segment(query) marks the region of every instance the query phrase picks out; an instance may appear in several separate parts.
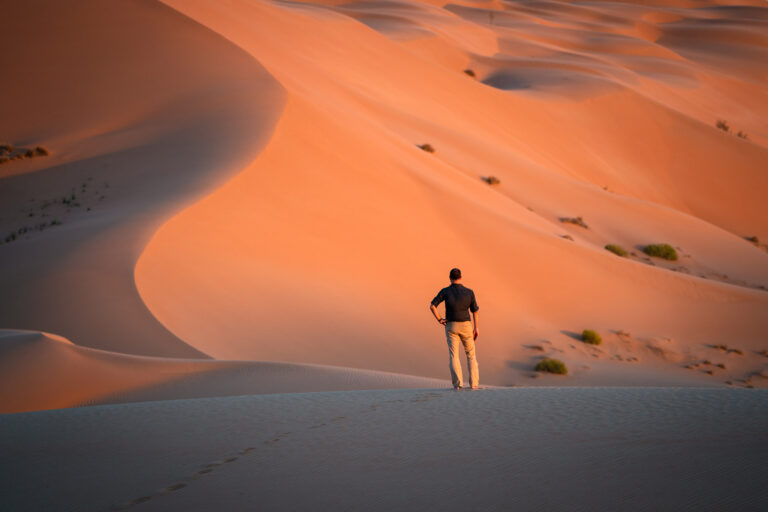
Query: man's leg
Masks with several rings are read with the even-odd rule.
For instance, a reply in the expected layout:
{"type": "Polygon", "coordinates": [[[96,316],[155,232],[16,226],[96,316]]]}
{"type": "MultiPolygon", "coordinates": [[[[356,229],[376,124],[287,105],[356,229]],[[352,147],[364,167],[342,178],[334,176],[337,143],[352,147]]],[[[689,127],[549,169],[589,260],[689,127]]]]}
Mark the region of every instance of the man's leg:
{"type": "Polygon", "coordinates": [[[446,334],[449,351],[449,367],[451,375],[452,383],[455,388],[463,386],[462,379],[462,373],[459,355],[459,348],[460,338],[458,334],[452,331],[452,322],[447,322],[445,325],[446,334]]]}
{"type": "Polygon", "coordinates": [[[473,330],[471,322],[466,322],[465,327],[461,330],[460,335],[467,359],[469,374],[470,385],[473,389],[479,386],[479,372],[475,349],[475,345],[473,337],[473,330]]]}

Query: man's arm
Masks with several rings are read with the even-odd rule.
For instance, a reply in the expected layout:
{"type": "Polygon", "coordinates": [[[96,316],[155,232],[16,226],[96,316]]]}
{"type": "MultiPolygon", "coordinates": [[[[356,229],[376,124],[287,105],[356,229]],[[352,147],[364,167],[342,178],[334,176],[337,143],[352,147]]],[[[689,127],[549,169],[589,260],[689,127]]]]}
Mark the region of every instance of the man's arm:
{"type": "Polygon", "coordinates": [[[474,292],[472,292],[470,307],[470,311],[472,312],[474,324],[473,335],[474,339],[478,339],[477,338],[479,334],[478,325],[478,314],[479,307],[476,300],[474,292]]]}
{"type": "Polygon", "coordinates": [[[472,313],[474,325],[473,334],[473,335],[476,340],[479,334],[478,325],[478,311],[477,311],[472,312],[472,313]]]}
{"type": "Polygon", "coordinates": [[[440,317],[438,310],[437,312],[437,307],[433,304],[430,303],[430,309],[433,315],[437,320],[440,324],[445,324],[446,320],[445,319],[440,317]]]}

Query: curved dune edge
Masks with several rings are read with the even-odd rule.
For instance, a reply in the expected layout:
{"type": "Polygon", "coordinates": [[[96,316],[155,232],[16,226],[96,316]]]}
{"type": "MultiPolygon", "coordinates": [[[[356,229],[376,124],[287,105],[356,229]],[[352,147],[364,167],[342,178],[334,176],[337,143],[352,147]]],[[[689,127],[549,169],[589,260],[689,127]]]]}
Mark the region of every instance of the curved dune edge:
{"type": "Polygon", "coordinates": [[[101,404],[256,394],[403,388],[449,388],[448,381],[382,372],[326,366],[267,362],[219,361],[136,356],[77,346],[65,338],[48,333],[30,331],[0,330],[0,414],[101,404]]]}
{"type": "Polygon", "coordinates": [[[0,36],[3,47],[15,49],[6,62],[17,76],[0,84],[1,96],[15,100],[4,108],[0,140],[22,146],[47,146],[50,156],[10,163],[0,168],[0,230],[3,241],[9,232],[33,225],[13,242],[0,244],[0,267],[10,270],[0,274],[0,326],[60,333],[80,345],[125,353],[170,357],[209,357],[167,331],[145,306],[133,282],[136,261],[157,227],[249,164],[267,143],[285,102],[283,89],[255,59],[221,36],[158,1],[108,3],[78,0],[69,2],[24,2],[6,6],[5,14],[15,21],[0,36]],[[54,221],[59,224],[42,231],[33,227],[54,221]]]}
{"type": "MultiPolygon", "coordinates": [[[[482,333],[478,348],[484,380],[499,385],[553,382],[531,379],[534,363],[544,355],[563,358],[573,370],[565,384],[694,382],[718,385],[762,371],[768,322],[768,254],[744,240],[745,231],[768,238],[761,194],[767,180],[762,166],[768,153],[756,112],[767,111],[753,76],[730,67],[722,73],[698,56],[682,57],[685,40],[637,37],[630,21],[661,8],[627,5],[583,8],[556,1],[530,9],[525,3],[494,10],[496,45],[488,41],[488,9],[474,5],[407,8],[411,3],[330,5],[237,2],[167,1],[173,6],[253,54],[287,90],[289,100],[269,145],[248,168],[210,195],[169,220],[155,234],[136,265],[136,285],[147,306],[167,328],[192,345],[216,358],[296,361],[378,369],[430,376],[443,375],[443,335],[426,312],[426,303],[444,283],[448,267],[460,266],[481,298],[482,333]],[[713,114],[736,111],[740,122],[756,133],[750,142],[715,129],[713,114]],[[682,252],[677,264],[642,257],[641,244],[668,241],[682,252]],[[586,327],[603,332],[605,345],[589,348],[573,337],[586,327]],[[547,66],[585,76],[574,86],[540,70],[547,66]],[[607,243],[618,243],[637,255],[623,260],[604,250],[607,243]],[[505,72],[505,90],[482,83],[491,72],[505,72]],[[558,222],[559,217],[584,216],[589,230],[558,222]],[[708,360],[726,366],[726,371],[684,368],[708,360]],[[745,356],[715,352],[717,343],[739,348],[745,356]],[[489,188],[479,177],[498,176],[502,185],[489,188]],[[437,149],[432,155],[415,147],[425,142],[437,149]],[[431,34],[411,38],[414,24],[431,34]],[[461,70],[478,64],[475,80],[461,70]],[[544,23],[561,15],[563,23],[544,23]]],[[[689,10],[690,18],[707,17],[698,10],[689,10]]],[[[674,32],[673,20],[658,29],[674,32]]],[[[756,53],[740,59],[754,63],[756,53]]]]}

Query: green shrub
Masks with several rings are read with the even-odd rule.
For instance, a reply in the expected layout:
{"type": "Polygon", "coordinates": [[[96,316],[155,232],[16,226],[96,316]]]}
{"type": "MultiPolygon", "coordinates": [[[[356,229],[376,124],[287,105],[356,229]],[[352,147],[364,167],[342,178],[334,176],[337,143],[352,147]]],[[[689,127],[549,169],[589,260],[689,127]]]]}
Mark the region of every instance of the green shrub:
{"type": "Polygon", "coordinates": [[[535,371],[544,372],[563,375],[567,374],[567,369],[565,363],[557,359],[549,358],[544,358],[536,364],[535,371]]]}
{"type": "Polygon", "coordinates": [[[605,249],[617,255],[622,257],[626,257],[629,253],[619,245],[611,244],[607,244],[606,246],[605,244],[605,249]]]}
{"type": "Polygon", "coordinates": [[[585,329],[581,335],[581,339],[586,343],[594,345],[601,345],[602,340],[599,334],[593,330],[585,329]]]}
{"type": "Polygon", "coordinates": [[[431,153],[433,153],[436,151],[435,150],[431,145],[427,143],[427,144],[418,145],[418,147],[424,151],[431,153]]]}
{"type": "Polygon", "coordinates": [[[651,244],[644,247],[643,250],[647,255],[661,258],[674,261],[678,259],[678,256],[674,248],[668,244],[664,243],[662,244],[651,244]]]}

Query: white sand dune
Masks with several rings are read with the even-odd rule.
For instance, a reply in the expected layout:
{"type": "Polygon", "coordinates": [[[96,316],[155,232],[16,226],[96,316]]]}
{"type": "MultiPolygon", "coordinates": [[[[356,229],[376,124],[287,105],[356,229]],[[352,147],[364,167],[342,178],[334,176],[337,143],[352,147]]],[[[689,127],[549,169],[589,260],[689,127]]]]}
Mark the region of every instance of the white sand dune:
{"type": "Polygon", "coordinates": [[[77,346],[65,339],[51,334],[27,331],[0,331],[0,414],[110,403],[240,395],[324,391],[434,387],[448,388],[450,382],[397,374],[336,367],[270,362],[222,361],[136,356],[77,346]]]}
{"type": "Polygon", "coordinates": [[[0,416],[0,433],[4,455],[0,460],[0,495],[7,510],[155,510],[159,511],[260,510],[278,511],[309,510],[521,510],[595,511],[764,510],[768,505],[765,458],[768,390],[689,389],[551,388],[461,392],[426,390],[370,391],[252,396],[114,405],[0,416]]]}

